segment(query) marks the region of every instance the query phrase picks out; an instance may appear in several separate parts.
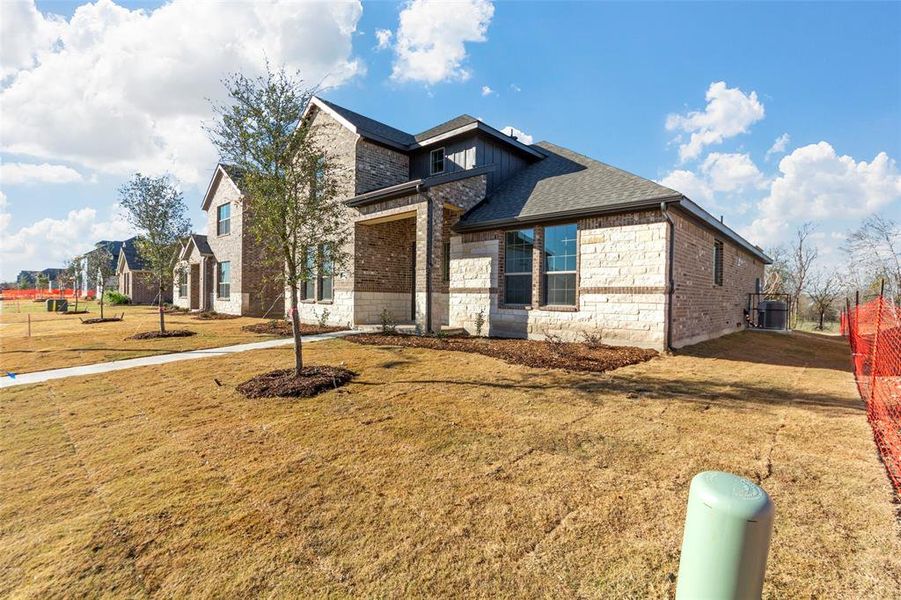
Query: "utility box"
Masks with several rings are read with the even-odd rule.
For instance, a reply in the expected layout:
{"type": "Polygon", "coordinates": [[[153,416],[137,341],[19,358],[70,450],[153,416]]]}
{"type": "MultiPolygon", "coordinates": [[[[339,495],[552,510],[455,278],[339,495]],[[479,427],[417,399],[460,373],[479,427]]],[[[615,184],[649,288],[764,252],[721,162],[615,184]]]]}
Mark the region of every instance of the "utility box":
{"type": "Polygon", "coordinates": [[[47,312],[66,312],[68,309],[68,301],[65,299],[46,299],[46,308],[47,312]]]}

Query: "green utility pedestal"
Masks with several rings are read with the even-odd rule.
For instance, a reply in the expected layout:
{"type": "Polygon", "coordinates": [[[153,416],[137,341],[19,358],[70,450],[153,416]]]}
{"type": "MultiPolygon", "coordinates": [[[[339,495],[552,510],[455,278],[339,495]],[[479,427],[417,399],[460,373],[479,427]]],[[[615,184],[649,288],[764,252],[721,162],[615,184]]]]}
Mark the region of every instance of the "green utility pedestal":
{"type": "Polygon", "coordinates": [[[742,478],[725,472],[707,471],[696,475],[691,481],[676,593],[677,600],[717,600],[760,599],[774,515],[774,507],[767,493],[760,487],[742,478]]]}

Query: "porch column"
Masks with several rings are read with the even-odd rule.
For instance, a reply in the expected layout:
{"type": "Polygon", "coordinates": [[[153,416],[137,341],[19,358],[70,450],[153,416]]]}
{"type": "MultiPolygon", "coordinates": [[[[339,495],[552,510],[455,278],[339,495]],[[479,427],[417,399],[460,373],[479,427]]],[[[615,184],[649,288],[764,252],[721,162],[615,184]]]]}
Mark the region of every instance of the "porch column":
{"type": "Polygon", "coordinates": [[[441,236],[443,221],[443,206],[426,192],[420,195],[425,201],[417,204],[416,221],[416,271],[415,276],[416,322],[424,332],[440,330],[440,323],[431,310],[430,296],[440,285],[440,268],[441,236]]]}

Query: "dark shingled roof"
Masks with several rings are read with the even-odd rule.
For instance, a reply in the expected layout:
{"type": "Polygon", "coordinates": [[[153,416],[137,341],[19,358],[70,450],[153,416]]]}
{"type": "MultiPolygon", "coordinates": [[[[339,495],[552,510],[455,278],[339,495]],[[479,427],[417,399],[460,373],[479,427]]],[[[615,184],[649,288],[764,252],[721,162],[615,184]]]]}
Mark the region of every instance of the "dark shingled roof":
{"type": "Polygon", "coordinates": [[[235,184],[241,192],[245,191],[243,187],[244,170],[240,166],[224,163],[219,164],[229,177],[235,184]]]}
{"type": "Polygon", "coordinates": [[[479,120],[467,114],[462,114],[450,120],[422,132],[414,136],[416,142],[420,142],[427,139],[449,132],[464,126],[475,123],[479,120]]]}
{"type": "Polygon", "coordinates": [[[547,142],[536,143],[548,156],[514,175],[482,202],[467,213],[458,224],[459,229],[472,229],[488,223],[514,223],[518,221],[550,217],[560,214],[597,211],[615,207],[625,207],[631,204],[645,204],[657,200],[680,197],[681,193],[651,181],[547,142]]]}
{"type": "Polygon", "coordinates": [[[191,234],[190,238],[194,241],[195,246],[201,254],[212,255],[213,253],[208,243],[207,235],[191,234]]]}
{"type": "Polygon", "coordinates": [[[355,126],[360,134],[370,137],[382,138],[401,146],[408,146],[415,141],[413,136],[405,132],[320,98],[317,99],[355,126]]]}
{"type": "Polygon", "coordinates": [[[131,271],[139,271],[144,270],[144,263],[139,253],[135,243],[138,238],[134,237],[124,241],[121,250],[124,254],[126,263],[131,271]]]}

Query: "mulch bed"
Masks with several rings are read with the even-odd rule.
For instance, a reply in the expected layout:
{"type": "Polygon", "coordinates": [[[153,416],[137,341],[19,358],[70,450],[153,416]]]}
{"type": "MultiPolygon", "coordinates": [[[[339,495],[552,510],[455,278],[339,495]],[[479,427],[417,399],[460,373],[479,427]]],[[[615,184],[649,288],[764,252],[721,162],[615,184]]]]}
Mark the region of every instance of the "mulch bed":
{"type": "Polygon", "coordinates": [[[140,340],[162,338],[187,337],[196,335],[196,332],[187,330],[168,330],[162,333],[158,331],[142,332],[131,336],[125,339],[134,340],[140,340]]]}
{"type": "Polygon", "coordinates": [[[193,318],[196,320],[224,320],[237,319],[242,317],[238,315],[227,314],[215,312],[201,312],[196,314],[193,318]]]}
{"type": "Polygon", "coordinates": [[[72,310],[70,311],[63,311],[62,314],[73,315],[86,314],[90,311],[86,310],[72,310]]]}
{"type": "Polygon", "coordinates": [[[301,378],[296,378],[294,369],[281,369],[259,375],[240,384],[236,389],[247,398],[293,397],[309,398],[331,389],[336,389],[350,382],[357,375],[352,371],[341,367],[321,366],[312,366],[303,368],[301,378]]]}
{"type": "MultiPolygon", "coordinates": [[[[286,320],[271,320],[266,322],[243,326],[241,331],[260,334],[288,337],[292,335],[292,327],[290,322],[286,320]]],[[[336,326],[323,326],[301,323],[301,335],[304,336],[345,330],[345,328],[336,326]]]]}
{"type": "Polygon", "coordinates": [[[122,321],[122,318],[118,317],[106,317],[104,318],[97,318],[85,319],[81,320],[82,324],[93,324],[109,322],[115,322],[122,321]]]}
{"type": "Polygon", "coordinates": [[[659,355],[655,350],[624,346],[609,346],[597,344],[554,342],[532,340],[467,337],[440,338],[432,336],[420,336],[398,333],[394,334],[365,334],[349,336],[345,339],[355,343],[435,349],[475,353],[497,358],[509,363],[538,368],[550,368],[574,371],[603,372],[646,361],[659,355]]]}

